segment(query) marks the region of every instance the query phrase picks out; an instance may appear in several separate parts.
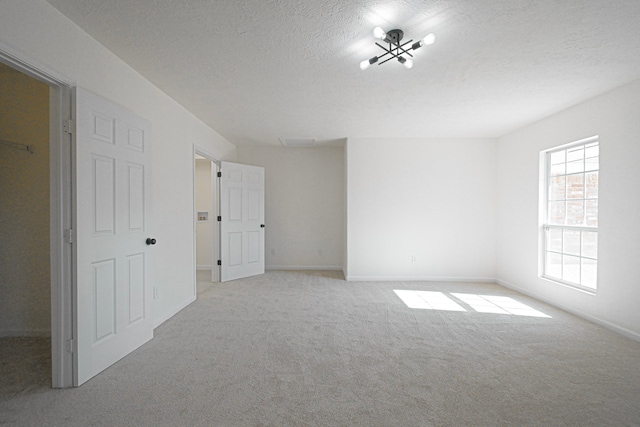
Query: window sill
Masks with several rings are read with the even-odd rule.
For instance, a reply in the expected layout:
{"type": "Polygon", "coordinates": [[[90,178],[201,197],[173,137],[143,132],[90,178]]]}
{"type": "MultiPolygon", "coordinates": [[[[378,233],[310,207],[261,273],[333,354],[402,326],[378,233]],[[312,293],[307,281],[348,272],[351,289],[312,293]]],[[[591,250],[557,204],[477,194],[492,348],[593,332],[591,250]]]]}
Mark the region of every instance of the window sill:
{"type": "Polygon", "coordinates": [[[566,287],[571,288],[571,289],[585,293],[589,295],[596,296],[597,294],[597,289],[589,288],[581,285],[568,282],[559,280],[559,279],[547,276],[541,275],[539,278],[546,281],[566,287]]]}

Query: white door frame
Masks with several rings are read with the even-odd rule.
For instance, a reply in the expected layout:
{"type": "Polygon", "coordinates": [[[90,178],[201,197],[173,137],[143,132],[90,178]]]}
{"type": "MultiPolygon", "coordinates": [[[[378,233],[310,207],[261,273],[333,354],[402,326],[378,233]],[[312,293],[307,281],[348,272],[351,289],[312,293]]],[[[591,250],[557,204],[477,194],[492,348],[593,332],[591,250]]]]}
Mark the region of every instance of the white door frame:
{"type": "Polygon", "coordinates": [[[65,129],[65,123],[69,124],[71,117],[71,96],[70,83],[63,77],[21,54],[0,43],[0,61],[13,68],[48,85],[50,89],[50,249],[51,275],[51,309],[52,385],[55,388],[73,387],[73,343],[72,326],[74,273],[72,267],[73,253],[75,245],[67,243],[64,230],[72,230],[73,195],[72,184],[75,177],[72,167],[73,148],[70,135],[65,129]]]}
{"type": "MultiPolygon", "coordinates": [[[[220,197],[217,178],[214,181],[214,173],[220,170],[220,161],[212,154],[205,149],[193,144],[192,156],[193,160],[193,226],[194,240],[193,244],[194,276],[193,291],[196,298],[198,293],[196,287],[197,277],[197,263],[196,242],[197,218],[196,195],[196,155],[199,155],[211,161],[216,167],[216,171],[212,170],[212,184],[216,189],[216,197],[213,198],[215,205],[215,216],[213,211],[212,215],[216,217],[220,215],[220,197]]],[[[220,238],[219,221],[217,226],[212,227],[213,231],[211,238],[214,245],[214,249],[211,261],[212,270],[217,268],[217,274],[216,281],[220,282],[220,270],[217,266],[217,261],[220,255],[220,238]]]]}

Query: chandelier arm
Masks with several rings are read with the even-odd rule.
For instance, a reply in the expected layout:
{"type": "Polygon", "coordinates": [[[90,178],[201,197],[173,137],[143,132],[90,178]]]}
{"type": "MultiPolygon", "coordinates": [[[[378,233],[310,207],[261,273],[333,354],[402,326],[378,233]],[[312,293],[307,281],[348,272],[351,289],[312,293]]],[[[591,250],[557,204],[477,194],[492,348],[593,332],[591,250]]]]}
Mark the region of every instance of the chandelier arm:
{"type": "Polygon", "coordinates": [[[381,62],[378,62],[378,66],[379,65],[385,64],[384,63],[396,58],[397,58],[397,56],[393,56],[381,62]]]}
{"type": "MultiPolygon", "coordinates": [[[[402,53],[409,55],[410,57],[414,57],[413,56],[408,50],[406,50],[402,48],[413,41],[414,40],[410,40],[407,42],[397,46],[397,49],[402,51],[402,53]]],[[[410,49],[411,51],[411,48],[410,49]]]]}
{"type": "Polygon", "coordinates": [[[379,47],[383,49],[386,52],[385,55],[388,54],[393,54],[391,50],[388,49],[380,44],[376,42],[375,44],[379,47]]]}
{"type": "Polygon", "coordinates": [[[378,61],[378,65],[381,65],[386,62],[399,56],[398,54],[377,43],[375,44],[379,46],[379,47],[383,49],[385,52],[384,54],[378,57],[379,60],[388,55],[391,55],[391,57],[383,61],[379,62],[378,61]]]}
{"type": "Polygon", "coordinates": [[[397,57],[393,52],[387,49],[383,46],[377,43],[375,44],[377,45],[385,51],[385,53],[379,56],[378,57],[378,65],[379,65],[397,57]],[[387,55],[391,55],[391,57],[385,60],[380,62],[381,59],[387,56],[387,55]]]}

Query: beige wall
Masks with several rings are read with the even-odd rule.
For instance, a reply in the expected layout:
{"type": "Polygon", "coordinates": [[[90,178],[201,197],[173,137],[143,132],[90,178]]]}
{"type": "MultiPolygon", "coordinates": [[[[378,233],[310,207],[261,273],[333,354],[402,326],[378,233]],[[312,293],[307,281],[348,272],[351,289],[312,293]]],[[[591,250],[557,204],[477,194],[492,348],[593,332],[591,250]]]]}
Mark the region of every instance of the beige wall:
{"type": "Polygon", "coordinates": [[[266,269],[342,269],[344,231],[343,227],[344,213],[344,150],[340,147],[301,148],[258,147],[238,147],[238,162],[250,165],[265,167],[265,257],[266,269]]]}
{"type": "Polygon", "coordinates": [[[0,139],[34,146],[35,155],[0,144],[0,336],[50,335],[50,317],[49,208],[49,87],[44,84],[0,63],[0,139]]]}

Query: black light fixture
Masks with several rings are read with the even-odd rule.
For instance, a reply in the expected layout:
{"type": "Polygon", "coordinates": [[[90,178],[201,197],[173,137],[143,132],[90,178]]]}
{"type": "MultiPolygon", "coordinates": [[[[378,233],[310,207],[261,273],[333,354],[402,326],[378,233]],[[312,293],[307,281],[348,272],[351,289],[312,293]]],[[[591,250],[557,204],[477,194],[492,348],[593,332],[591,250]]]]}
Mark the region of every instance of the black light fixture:
{"type": "Polygon", "coordinates": [[[395,29],[386,32],[380,27],[376,27],[373,32],[374,37],[388,43],[388,48],[376,42],[376,45],[386,52],[379,56],[375,56],[368,60],[365,60],[360,63],[360,69],[365,70],[371,65],[375,63],[381,65],[392,59],[397,59],[405,68],[410,69],[413,67],[413,63],[411,51],[414,51],[425,45],[433,44],[435,40],[435,36],[432,32],[422,39],[414,43],[407,47],[406,46],[413,42],[413,39],[401,44],[401,41],[404,35],[403,30],[395,29]],[[379,62],[382,58],[383,61],[379,62]],[[411,58],[407,58],[404,55],[411,58]]]}

